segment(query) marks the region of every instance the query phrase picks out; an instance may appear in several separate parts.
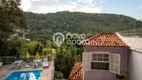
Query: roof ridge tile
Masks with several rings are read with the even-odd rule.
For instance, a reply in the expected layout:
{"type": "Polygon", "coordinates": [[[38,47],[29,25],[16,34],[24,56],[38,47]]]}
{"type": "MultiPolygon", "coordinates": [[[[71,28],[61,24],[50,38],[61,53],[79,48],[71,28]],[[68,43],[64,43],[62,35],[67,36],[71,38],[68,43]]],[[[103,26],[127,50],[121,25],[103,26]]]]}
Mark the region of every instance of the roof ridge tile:
{"type": "Polygon", "coordinates": [[[122,41],[120,37],[119,39],[119,36],[117,34],[113,33],[99,33],[101,34],[97,34],[97,35],[87,39],[86,43],[82,42],[81,45],[94,46],[101,46],[101,47],[103,46],[108,47],[106,46],[114,47],[118,47],[127,46],[127,45],[124,41],[123,43],[123,39],[122,41]]]}

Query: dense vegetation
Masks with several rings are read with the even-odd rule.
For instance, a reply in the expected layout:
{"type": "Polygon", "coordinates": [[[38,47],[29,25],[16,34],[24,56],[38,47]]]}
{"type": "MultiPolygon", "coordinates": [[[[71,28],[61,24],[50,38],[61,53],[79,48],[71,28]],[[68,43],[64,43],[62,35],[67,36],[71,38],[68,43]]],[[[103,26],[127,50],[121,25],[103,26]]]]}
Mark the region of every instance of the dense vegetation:
{"type": "Polygon", "coordinates": [[[30,31],[27,36],[29,38],[33,40],[37,40],[42,42],[45,43],[47,39],[51,40],[54,33],[59,32],[65,33],[69,32],[74,33],[84,33],[89,37],[95,35],[96,33],[103,32],[113,32],[125,30],[132,29],[135,27],[135,28],[142,27],[142,22],[139,21],[133,18],[127,16],[114,14],[106,14],[90,13],[72,12],[65,11],[63,12],[52,13],[44,14],[38,14],[29,12],[25,13],[27,17],[28,22],[28,26],[30,31]]]}
{"type": "Polygon", "coordinates": [[[56,50],[57,52],[55,59],[55,67],[56,73],[59,73],[59,74],[62,73],[63,75],[63,77],[59,76],[58,78],[58,74],[55,75],[55,78],[59,79],[60,78],[61,79],[66,78],[67,79],[68,78],[73,66],[75,62],[81,61],[81,58],[82,48],[77,45],[67,45],[67,44],[65,41],[63,45],[62,43],[62,46],[57,48],[56,50]]]}
{"type": "MultiPolygon", "coordinates": [[[[22,0],[0,0],[0,55],[5,55],[6,52],[7,54],[7,50],[6,50],[9,45],[7,42],[7,38],[8,40],[9,38],[15,31],[15,30],[19,29],[21,30],[26,29],[27,26],[26,22],[25,17],[22,10],[19,8],[21,1],[22,0]]],[[[19,46],[18,44],[16,47],[19,46]]]]}
{"type": "MultiPolygon", "coordinates": [[[[75,62],[80,61],[81,61],[81,56],[82,50],[81,46],[80,46],[76,44],[72,45],[68,45],[67,43],[68,37],[65,41],[62,45],[62,46],[58,47],[53,43],[52,38],[53,34],[57,32],[68,33],[68,32],[73,33],[83,33],[87,35],[89,37],[101,32],[113,32],[135,28],[137,28],[142,27],[142,22],[130,17],[122,15],[112,14],[101,14],[93,13],[95,14],[90,13],[72,12],[68,12],[68,11],[53,13],[43,14],[39,14],[28,12],[24,12],[18,7],[20,4],[21,0],[1,0],[0,7],[0,56],[16,56],[16,53],[20,52],[21,57],[25,57],[25,53],[28,51],[33,57],[37,51],[40,55],[45,56],[50,56],[54,55],[55,59],[55,78],[60,79],[65,78],[67,79],[73,66],[75,62]],[[28,40],[28,41],[24,39],[24,37],[22,37],[25,32],[26,29],[28,32],[25,37],[30,39],[32,41],[28,40]],[[56,49],[56,54],[52,54],[52,49],[56,49]],[[15,34],[18,36],[13,36],[11,35],[15,34]],[[25,17],[25,15],[27,17],[27,21],[25,17]],[[27,29],[27,25],[28,23],[28,27],[27,29]]],[[[76,40],[79,38],[71,38],[71,40],[76,40]]],[[[30,61],[34,60],[32,58],[30,61]]]]}

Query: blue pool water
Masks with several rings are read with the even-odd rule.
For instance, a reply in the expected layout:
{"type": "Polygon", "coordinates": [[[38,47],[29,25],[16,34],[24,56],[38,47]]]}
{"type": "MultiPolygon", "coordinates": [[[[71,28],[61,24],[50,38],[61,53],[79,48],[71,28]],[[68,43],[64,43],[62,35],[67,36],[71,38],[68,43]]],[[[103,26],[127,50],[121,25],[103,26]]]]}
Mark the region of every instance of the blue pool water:
{"type": "Polygon", "coordinates": [[[31,71],[19,71],[13,72],[7,76],[4,80],[39,80],[40,76],[42,72],[42,70],[33,70],[31,71]]]}

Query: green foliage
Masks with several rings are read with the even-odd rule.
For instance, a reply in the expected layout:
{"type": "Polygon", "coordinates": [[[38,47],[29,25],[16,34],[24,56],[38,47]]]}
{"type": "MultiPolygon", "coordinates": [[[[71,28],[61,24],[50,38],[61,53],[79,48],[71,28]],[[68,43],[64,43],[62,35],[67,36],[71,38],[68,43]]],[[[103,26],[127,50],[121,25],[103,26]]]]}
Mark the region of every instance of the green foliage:
{"type": "Polygon", "coordinates": [[[55,44],[49,40],[47,40],[46,43],[45,49],[44,47],[42,53],[43,51],[43,55],[48,56],[51,60],[53,55],[54,57],[55,55],[52,51],[52,49],[56,49],[57,48],[56,44],[55,44]]]}
{"type": "MultiPolygon", "coordinates": [[[[20,38],[18,37],[12,37],[7,41],[8,47],[8,51],[7,55],[11,56],[16,55],[17,51],[18,53],[20,49],[20,47],[24,41],[20,38]]],[[[5,53],[4,55],[6,55],[5,53]]]]}
{"type": "Polygon", "coordinates": [[[0,0],[0,55],[6,55],[4,54],[6,50],[6,44],[5,44],[10,35],[14,34],[12,33],[17,29],[25,29],[27,28],[27,24],[25,20],[25,17],[22,10],[19,8],[20,4],[21,1],[19,0],[0,0]]]}
{"type": "Polygon", "coordinates": [[[43,45],[40,43],[36,41],[31,41],[29,42],[23,42],[21,47],[20,50],[21,53],[24,57],[27,50],[28,50],[30,54],[31,55],[35,55],[37,51],[38,52],[39,52],[40,55],[42,53],[43,45]]]}
{"type": "Polygon", "coordinates": [[[50,48],[46,47],[48,48],[44,48],[43,50],[43,54],[46,55],[52,55],[52,48],[48,47],[50,48]]]}
{"type": "Polygon", "coordinates": [[[68,78],[73,66],[75,62],[81,61],[81,54],[82,52],[78,54],[78,50],[80,50],[80,48],[75,45],[67,45],[65,41],[64,43],[60,48],[59,46],[56,50],[57,53],[55,57],[55,70],[58,71],[62,72],[64,74],[64,78],[68,78]]]}
{"type": "Polygon", "coordinates": [[[53,78],[58,79],[63,79],[64,77],[63,73],[62,73],[59,71],[55,71],[55,75],[54,73],[55,77],[53,78]]]}
{"type": "Polygon", "coordinates": [[[41,41],[45,43],[46,43],[46,40],[52,40],[52,35],[53,37],[54,33],[59,32],[65,33],[69,32],[74,33],[84,33],[88,36],[87,37],[93,36],[98,33],[103,32],[114,32],[131,29],[135,27],[136,28],[142,27],[142,22],[130,17],[123,15],[111,14],[99,13],[101,14],[95,13],[90,13],[72,12],[66,12],[66,11],[64,12],[51,13],[45,14],[38,14],[29,12],[25,13],[27,17],[28,21],[29,28],[30,30],[29,34],[25,35],[29,38],[34,40],[38,40],[43,39],[41,41]],[[137,25],[134,24],[138,23],[137,24],[137,25]]]}
{"type": "Polygon", "coordinates": [[[52,46],[52,42],[49,40],[47,40],[46,43],[46,47],[51,48],[52,46]]]}
{"type": "Polygon", "coordinates": [[[16,36],[14,37],[9,38],[8,43],[10,47],[17,47],[17,48],[21,46],[21,45],[24,40],[23,40],[20,38],[16,36]]]}

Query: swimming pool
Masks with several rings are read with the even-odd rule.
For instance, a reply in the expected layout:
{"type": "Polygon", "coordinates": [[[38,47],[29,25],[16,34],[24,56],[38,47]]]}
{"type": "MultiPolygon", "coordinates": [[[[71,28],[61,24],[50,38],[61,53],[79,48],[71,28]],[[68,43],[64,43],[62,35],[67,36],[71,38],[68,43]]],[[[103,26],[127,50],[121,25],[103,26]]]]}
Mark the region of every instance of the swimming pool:
{"type": "Polygon", "coordinates": [[[28,71],[16,71],[9,74],[4,80],[39,80],[40,76],[41,76],[42,70],[32,70],[28,71]]]}

